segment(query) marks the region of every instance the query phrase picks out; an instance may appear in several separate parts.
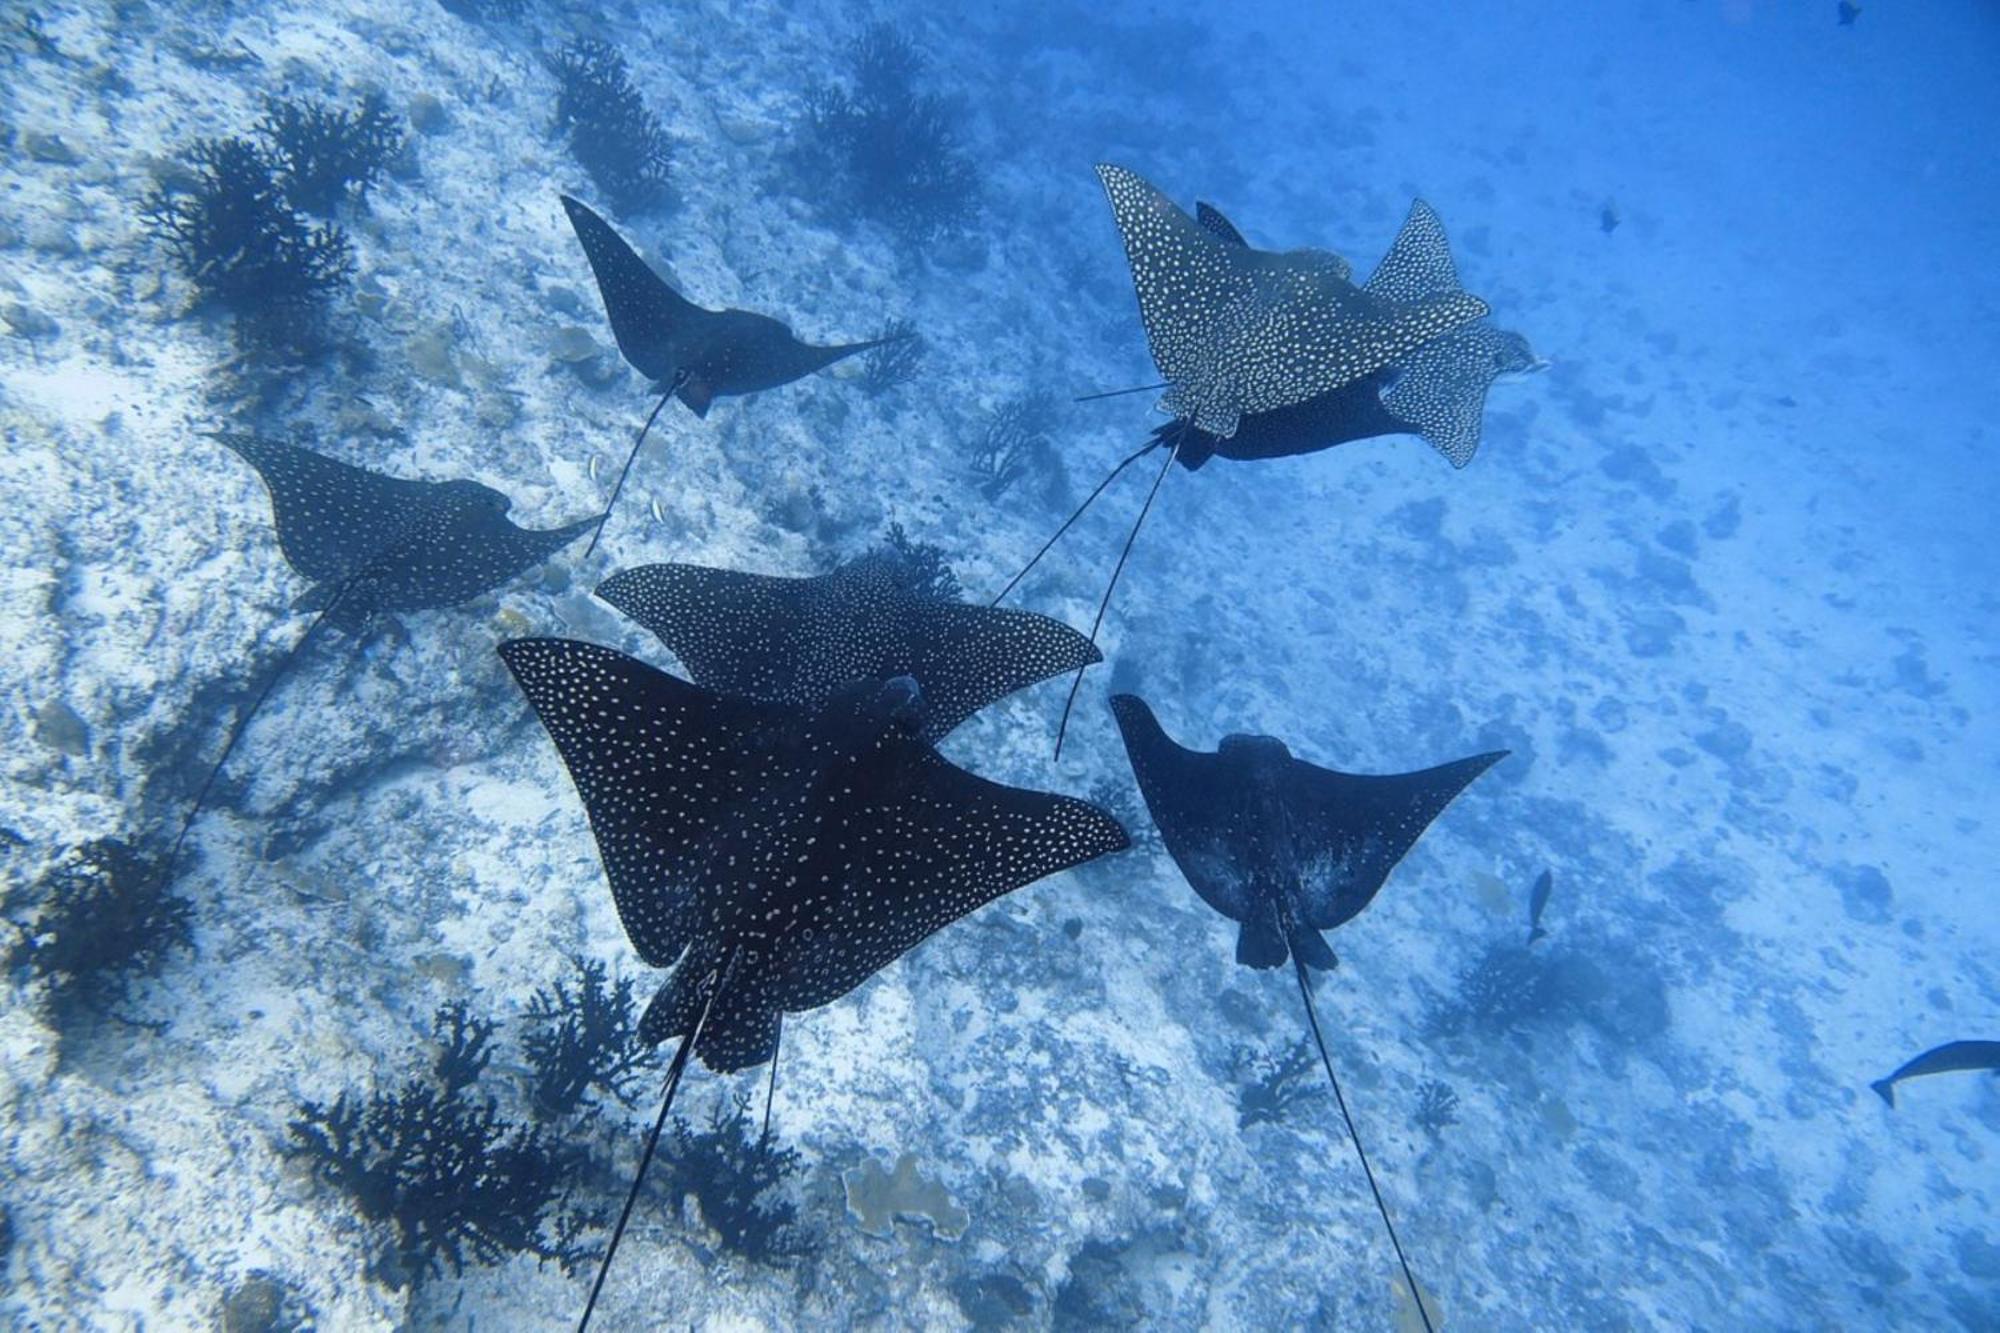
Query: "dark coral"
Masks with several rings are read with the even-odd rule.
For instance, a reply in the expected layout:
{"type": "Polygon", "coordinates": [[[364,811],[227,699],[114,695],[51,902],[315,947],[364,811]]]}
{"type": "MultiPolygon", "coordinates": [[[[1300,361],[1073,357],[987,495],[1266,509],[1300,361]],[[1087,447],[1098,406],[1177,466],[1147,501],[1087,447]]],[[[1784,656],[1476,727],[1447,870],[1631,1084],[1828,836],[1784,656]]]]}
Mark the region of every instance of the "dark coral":
{"type": "Polygon", "coordinates": [[[884,533],[883,546],[874,554],[892,562],[892,571],[897,582],[918,597],[930,600],[957,601],[962,597],[962,587],[942,548],[934,544],[919,542],[909,537],[900,523],[892,522],[884,533]]]}
{"type": "Polygon", "coordinates": [[[1277,1122],[1296,1103],[1318,1091],[1318,1081],[1306,1079],[1315,1061],[1309,1044],[1302,1038],[1281,1055],[1273,1056],[1241,1048],[1235,1053],[1238,1070],[1251,1076],[1238,1090],[1239,1128],[1247,1128],[1258,1123],[1277,1122]]]}
{"type": "Polygon", "coordinates": [[[740,1100],[717,1107],[705,1129],[697,1129],[677,1116],[671,1127],[671,1186],[677,1194],[694,1194],[704,1219],[730,1251],[759,1264],[778,1265],[806,1255],[813,1249],[811,1238],[797,1222],[797,1206],[783,1189],[785,1180],[798,1172],[802,1159],[795,1149],[778,1147],[765,1135],[751,1141],[744,1103],[740,1100]]]}
{"type": "Polygon", "coordinates": [[[915,325],[908,320],[895,320],[876,336],[887,340],[864,355],[861,381],[870,394],[880,395],[915,378],[925,356],[926,344],[917,334],[915,325]]]}
{"type": "Polygon", "coordinates": [[[1668,1031],[1671,1016],[1664,984],[1657,972],[1628,958],[1615,969],[1598,962],[1600,956],[1623,956],[1617,946],[1601,941],[1562,949],[1527,949],[1516,943],[1494,944],[1460,975],[1455,996],[1433,998],[1425,1016],[1424,1031],[1431,1038],[1512,1036],[1528,1040],[1537,1032],[1557,1031],[1581,1024],[1605,1039],[1608,1054],[1642,1050],[1668,1031]]]}
{"type": "Polygon", "coordinates": [[[907,241],[922,242],[963,229],[978,212],[980,187],[977,169],[962,144],[962,111],[956,101],[919,89],[925,62],[893,25],[876,24],[851,47],[853,66],[848,86],[820,85],[809,88],[793,160],[807,187],[842,213],[870,216],[907,241]]]}
{"type": "Polygon", "coordinates": [[[1066,470],[1051,436],[1057,411],[1054,399],[1045,393],[1034,393],[1008,401],[991,412],[979,437],[969,448],[970,470],[982,496],[990,502],[998,500],[1022,479],[1036,474],[1043,479],[1044,500],[1058,503],[1067,484],[1066,470]]]}
{"type": "Polygon", "coordinates": [[[603,962],[578,960],[579,975],[574,986],[558,979],[550,989],[537,989],[526,1010],[531,1027],[522,1045],[534,1076],[531,1097],[533,1111],[546,1120],[560,1119],[578,1111],[592,1091],[605,1093],[628,1105],[639,1074],[657,1065],[657,1049],[640,1043],[634,1008],[632,979],[623,977],[609,984],[603,962]]]}
{"type": "Polygon", "coordinates": [[[164,241],[180,270],[192,281],[201,300],[227,309],[238,317],[240,334],[250,343],[298,346],[315,342],[326,297],[350,277],[355,266],[346,234],[334,224],[311,225],[287,200],[271,160],[256,144],[241,138],[198,139],[187,153],[190,170],[183,180],[154,187],[143,197],[139,213],[155,236],[164,241]]]}
{"type": "Polygon", "coordinates": [[[316,103],[284,99],[270,99],[256,129],[266,142],[268,158],[287,201],[297,209],[326,216],[347,199],[361,199],[402,146],[404,137],[396,116],[389,111],[385,94],[371,90],[352,113],[316,103]]]}
{"type": "Polygon", "coordinates": [[[1418,1089],[1418,1101],[1415,1122],[1428,1135],[1434,1139],[1440,1137],[1444,1129],[1459,1122],[1456,1115],[1458,1100],[1456,1092],[1446,1083],[1435,1079],[1423,1082],[1418,1089]]]}
{"type": "Polygon", "coordinates": [[[52,1003],[60,1016],[78,1004],[102,1012],[125,997],[132,978],[157,974],[171,951],[192,948],[192,906],[172,890],[163,864],[118,839],[96,839],[69,850],[39,885],[40,908],[10,960],[47,981],[52,1003]]]}
{"type": "Polygon", "coordinates": [[[564,47],[548,62],[560,82],[555,125],[567,133],[571,150],[614,209],[626,214],[658,205],[664,196],[672,157],[672,140],[633,85],[624,59],[610,45],[594,40],[576,40],[564,47]]]}
{"type": "Polygon", "coordinates": [[[575,1240],[590,1219],[557,1207],[565,1181],[576,1174],[583,1161],[536,1127],[512,1124],[500,1115],[495,1098],[478,1096],[475,1085],[487,1066],[493,1025],[472,1017],[463,1002],[441,1008],[434,1023],[438,1052],[427,1075],[412,1076],[394,1091],[343,1092],[331,1106],[305,1101],[290,1127],[293,1151],[310,1158],[316,1176],[350,1196],[366,1218],[394,1225],[395,1241],[376,1266],[383,1279],[405,1286],[442,1273],[445,1263],[461,1274],[467,1262],[492,1263],[521,1252],[559,1262],[568,1273],[589,1255],[575,1240]]]}

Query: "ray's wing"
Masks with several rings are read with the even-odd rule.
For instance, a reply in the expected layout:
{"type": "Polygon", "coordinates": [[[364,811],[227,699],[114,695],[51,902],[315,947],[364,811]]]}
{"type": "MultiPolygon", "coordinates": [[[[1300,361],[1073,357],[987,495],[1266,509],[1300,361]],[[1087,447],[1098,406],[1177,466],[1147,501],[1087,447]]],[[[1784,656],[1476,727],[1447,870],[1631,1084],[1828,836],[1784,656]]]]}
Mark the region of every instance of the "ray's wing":
{"type": "Polygon", "coordinates": [[[614,650],[567,639],[522,639],[503,642],[498,650],[551,736],[584,803],[622,924],[640,957],[654,966],[672,965],[720,908],[713,895],[726,889],[721,875],[742,843],[731,810],[747,791],[762,790],[782,777],[773,771],[771,738],[784,722],[772,707],[701,690],[614,650]]]}
{"type": "Polygon", "coordinates": [[[1405,303],[1462,291],[1441,218],[1424,200],[1414,200],[1396,238],[1364,286],[1365,291],[1384,300],[1405,303]]]}
{"type": "Polygon", "coordinates": [[[1125,831],[1108,813],[1082,800],[993,783],[954,767],[921,740],[905,738],[888,743],[880,758],[894,775],[885,782],[856,784],[854,799],[834,803],[818,836],[833,852],[835,888],[809,920],[811,931],[787,941],[772,980],[771,998],[780,1008],[795,1011],[821,1006],[845,994],[937,930],[1016,888],[1130,846],[1125,831]]]}
{"type": "Polygon", "coordinates": [[[1101,163],[1096,169],[1123,241],[1151,354],[1162,377],[1177,385],[1206,385],[1216,372],[1217,322],[1223,312],[1252,298],[1254,285],[1251,275],[1231,261],[1231,248],[1204,229],[1150,183],[1128,169],[1101,163]]]}
{"type": "Polygon", "coordinates": [[[1227,770],[1219,755],[1183,748],[1166,735],[1148,705],[1135,695],[1114,695],[1111,703],[1139,788],[1167,849],[1190,884],[1210,907],[1237,922],[1261,924],[1253,889],[1244,870],[1255,831],[1247,825],[1240,794],[1226,783],[1227,770]]]}
{"type": "Polygon", "coordinates": [[[675,372],[673,345],[691,323],[714,315],[674,292],[598,214],[566,194],[560,198],[593,271],[615,339],[624,358],[643,375],[656,382],[669,380],[675,372]]]}
{"type": "Polygon", "coordinates": [[[923,733],[930,740],[940,739],[981,709],[1027,686],[1102,661],[1102,654],[1088,638],[1061,621],[1031,612],[950,602],[913,600],[904,664],[898,671],[915,677],[923,692],[927,712],[923,733]]]}
{"type": "Polygon", "coordinates": [[[1494,751],[1407,775],[1349,775],[1291,758],[1288,789],[1281,798],[1294,861],[1293,896],[1304,924],[1320,930],[1336,927],[1360,912],[1424,831],[1459,793],[1507,753],[1494,751]]]}
{"type": "Polygon", "coordinates": [[[1196,221],[1212,235],[1226,244],[1247,248],[1247,242],[1238,229],[1219,209],[1204,201],[1197,201],[1196,221]]]}
{"type": "Polygon", "coordinates": [[[362,571],[397,543],[435,500],[436,484],[398,479],[342,463],[308,449],[243,433],[218,433],[213,436],[256,468],[269,491],[279,543],[288,563],[300,574],[319,583],[340,584],[362,571]]]}
{"type": "MultiPolygon", "coordinates": [[[[693,679],[704,687],[747,698],[804,704],[815,702],[846,681],[901,673],[869,669],[870,645],[863,636],[826,626],[818,608],[825,602],[828,576],[801,579],[761,575],[682,564],[654,564],[622,571],[598,586],[597,595],[654,634],[686,666],[693,679]]],[[[872,618],[862,616],[858,623],[865,629],[872,618]]]]}
{"type": "Polygon", "coordinates": [[[597,595],[654,633],[703,686],[751,698],[809,705],[848,681],[911,675],[924,692],[926,739],[938,740],[978,710],[1030,684],[1102,659],[1090,641],[1062,623],[1033,613],[919,599],[900,586],[884,562],[863,558],[821,577],[784,578],[673,564],[645,566],[620,572],[600,586],[597,595]]]}
{"type": "Polygon", "coordinates": [[[1473,459],[1482,437],[1484,406],[1489,388],[1499,375],[1532,370],[1537,363],[1524,337],[1481,324],[1455,330],[1411,352],[1399,364],[1400,376],[1382,396],[1382,406],[1392,416],[1406,423],[1460,469],[1473,459]]]}
{"type": "Polygon", "coordinates": [[[551,557],[563,546],[592,530],[600,520],[594,517],[550,530],[523,529],[505,517],[510,501],[500,493],[473,481],[457,481],[438,485],[436,501],[369,569],[361,591],[373,610],[412,611],[453,606],[493,590],[551,557]]]}
{"type": "Polygon", "coordinates": [[[1237,409],[1245,413],[1263,412],[1300,403],[1343,386],[1402,359],[1408,353],[1447,332],[1489,313],[1485,302],[1460,290],[1407,302],[1388,302],[1357,288],[1330,269],[1310,267],[1283,268],[1268,266],[1255,305],[1230,329],[1223,357],[1235,370],[1237,409]]]}

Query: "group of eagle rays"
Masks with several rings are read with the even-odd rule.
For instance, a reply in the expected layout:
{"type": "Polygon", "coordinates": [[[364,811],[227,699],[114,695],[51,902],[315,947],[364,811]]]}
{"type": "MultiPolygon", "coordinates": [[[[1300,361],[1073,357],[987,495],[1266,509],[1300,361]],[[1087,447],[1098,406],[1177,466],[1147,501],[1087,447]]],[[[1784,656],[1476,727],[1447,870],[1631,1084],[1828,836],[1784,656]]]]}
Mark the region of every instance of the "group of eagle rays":
{"type": "MultiPolygon", "coordinates": [[[[1381,435],[1420,434],[1460,468],[1473,458],[1490,383],[1540,366],[1522,336],[1486,324],[1487,305],[1461,288],[1439,218],[1418,200],[1377,269],[1359,285],[1340,256],[1319,249],[1259,250],[1208,203],[1192,217],[1131,170],[1097,167],[1125,249],[1168,420],[1108,474],[989,606],[941,597],[906,556],[880,550],[808,579],[671,564],[632,567],[602,582],[596,595],[654,634],[692,681],[601,645],[555,638],[510,639],[497,649],[557,748],[586,810],[621,924],[644,963],[674,970],[644,1011],[639,1036],[650,1045],[678,1037],[660,1107],[578,1324],[588,1326],[690,1058],[723,1073],[775,1064],[783,1018],[834,1002],[936,931],[1006,893],[1130,845],[1113,815],[1084,800],[989,782],[943,759],[935,744],[975,712],[1026,686],[1101,661],[1095,640],[1121,571],[1171,465],[1283,457],[1381,435]],[[1156,450],[1165,455],[1107,581],[1089,636],[1042,615],[997,606],[1125,467],[1156,450]]],[[[167,875],[246,726],[324,625],[356,634],[376,615],[454,607],[514,579],[587,532],[594,548],[650,428],[670,398],[705,417],[714,399],[779,387],[883,341],[815,347],[761,313],[707,310],[681,297],[591,208],[561,199],[592,269],[620,352],[658,393],[602,513],[545,532],[513,525],[508,497],[477,482],[400,480],[255,435],[216,434],[262,476],[284,559],[312,584],[295,605],[316,615],[237,719],[171,845],[167,875]]],[[[1168,852],[1199,897],[1238,925],[1236,961],[1259,970],[1291,964],[1305,1018],[1409,1293],[1421,1293],[1364,1150],[1319,1027],[1313,975],[1336,965],[1323,934],[1362,912],[1429,823],[1503,753],[1481,754],[1410,774],[1365,777],[1311,765],[1271,736],[1227,735],[1212,753],[1176,744],[1141,697],[1120,693],[1109,701],[1144,802],[1168,852]]],[[[1995,1063],[1996,1043],[1958,1043],[1918,1059],[1877,1086],[1886,1100],[1894,1078],[1995,1063]]]]}

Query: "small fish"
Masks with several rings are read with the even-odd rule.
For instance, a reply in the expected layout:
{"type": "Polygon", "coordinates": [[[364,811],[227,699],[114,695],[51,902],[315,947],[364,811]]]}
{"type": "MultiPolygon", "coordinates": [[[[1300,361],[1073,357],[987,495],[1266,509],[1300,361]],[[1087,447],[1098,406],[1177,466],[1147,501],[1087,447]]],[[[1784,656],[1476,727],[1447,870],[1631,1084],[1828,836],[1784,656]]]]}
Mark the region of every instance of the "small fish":
{"type": "Polygon", "coordinates": [[[1623,219],[1614,201],[1606,201],[1601,207],[1599,220],[1600,230],[1605,234],[1609,235],[1617,229],[1623,219]]]}
{"type": "Polygon", "coordinates": [[[594,485],[599,481],[601,469],[601,456],[593,454],[589,459],[587,465],[587,474],[594,485]]]}
{"type": "Polygon", "coordinates": [[[2000,1071],[2000,1041],[1963,1040],[1945,1043],[1921,1054],[1908,1061],[1885,1078],[1871,1083],[1871,1087],[1889,1107],[1894,1108],[1894,1084],[1905,1079],[1942,1073],[1986,1070],[2000,1071]]]}
{"type": "Polygon", "coordinates": [[[1835,9],[1839,26],[1853,26],[1861,10],[1861,6],[1849,0],[1840,0],[1835,9]]]}
{"type": "Polygon", "coordinates": [[[655,497],[649,501],[649,511],[654,521],[659,524],[665,524],[667,520],[664,510],[659,500],[655,497]]]}
{"type": "Polygon", "coordinates": [[[1531,890],[1530,907],[1530,931],[1526,943],[1532,945],[1548,933],[1539,925],[1552,891],[1552,871],[1546,868],[1535,882],[1531,890]]]}

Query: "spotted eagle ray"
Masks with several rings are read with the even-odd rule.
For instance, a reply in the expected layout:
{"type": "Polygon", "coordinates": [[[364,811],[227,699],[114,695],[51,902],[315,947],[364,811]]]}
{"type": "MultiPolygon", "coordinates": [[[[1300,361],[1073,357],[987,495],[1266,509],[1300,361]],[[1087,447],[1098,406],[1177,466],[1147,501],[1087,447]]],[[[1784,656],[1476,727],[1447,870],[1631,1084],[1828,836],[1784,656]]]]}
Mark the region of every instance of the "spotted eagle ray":
{"type": "Polygon", "coordinates": [[[924,695],[911,677],[851,682],[820,702],[802,705],[730,697],[678,679],[614,650],[570,640],[526,639],[503,642],[499,651],[552,738],[583,801],[623,928],[644,962],[675,969],[643,1013],[639,1036],[652,1045],[679,1036],[659,1113],[582,1318],[587,1325],[690,1056],[721,1073],[775,1059],[783,1013],[809,1011],[838,999],[943,926],[1016,888],[1128,846],[1125,830],[1105,811],[1077,799],[994,784],[951,765],[925,740],[924,695]]]}
{"type": "MultiPolygon", "coordinates": [[[[1221,438],[1180,419],[1156,426],[1147,445],[1119,462],[1000,595],[1016,586],[1119,473],[1157,447],[1175,448],[1175,459],[1192,472],[1214,457],[1245,461],[1294,456],[1383,435],[1417,434],[1428,441],[1456,467],[1468,465],[1479,446],[1486,391],[1501,374],[1534,372],[1545,367],[1521,335],[1492,328],[1482,321],[1456,328],[1350,383],[1296,404],[1241,416],[1233,435],[1221,438]]],[[[1363,289],[1390,300],[1404,301],[1461,290],[1440,218],[1419,199],[1363,289]]],[[[1227,245],[1248,246],[1235,226],[1213,204],[1197,203],[1199,225],[1227,245]]],[[[1078,401],[1117,396],[1142,389],[1088,395],[1078,401]]]]}
{"type": "Polygon", "coordinates": [[[935,742],[985,706],[1033,683],[1102,660],[1098,649],[1070,626],[1034,613],[970,605],[915,589],[908,560],[892,550],[867,554],[815,578],[783,578],[679,564],[648,565],[622,571],[598,586],[597,595],[652,632],[684,664],[697,684],[739,697],[800,704],[820,702],[849,681],[909,676],[917,681],[926,705],[922,737],[935,742]]]}
{"type": "MultiPolygon", "coordinates": [[[[1193,471],[1213,457],[1247,461],[1297,455],[1383,435],[1419,434],[1458,469],[1469,464],[1478,447],[1487,390],[1500,375],[1532,372],[1544,367],[1522,335],[1493,328],[1481,320],[1444,333],[1357,380],[1299,403],[1242,416],[1233,435],[1222,437],[1178,421],[1161,424],[1152,434],[1159,445],[1180,434],[1179,463],[1193,471]]],[[[1410,302],[1462,290],[1440,217],[1426,202],[1414,201],[1394,241],[1362,289],[1392,302],[1410,302]]],[[[1234,226],[1214,205],[1199,203],[1199,224],[1230,245],[1248,246],[1234,226]]]]}
{"type": "MultiPolygon", "coordinates": [[[[641,445],[667,400],[677,396],[697,417],[705,418],[714,398],[748,394],[790,383],[845,358],[915,335],[908,331],[856,343],[821,346],[800,342],[783,322],[765,315],[739,309],[710,310],[688,301],[654,271],[599,215],[569,195],[560,198],[593,271],[619,351],[633,368],[653,382],[660,396],[635,440],[606,507],[607,521],[641,445]]],[[[595,535],[585,556],[595,550],[595,535]]]]}
{"type": "Polygon", "coordinates": [[[2000,1071],[2000,1041],[1961,1040],[1942,1044],[1909,1060],[1885,1078],[1871,1083],[1870,1087],[1893,1109],[1895,1084],[1909,1078],[1952,1072],[2000,1071]]]}
{"type": "Polygon", "coordinates": [[[1317,1016],[1310,971],[1331,969],[1337,962],[1321,933],[1351,920],[1370,903],[1394,867],[1451,800],[1506,752],[1487,753],[1409,775],[1369,776],[1340,773],[1295,759],[1282,742],[1264,735],[1230,735],[1213,754],[1191,751],[1170,740],[1143,699],[1124,693],[1110,700],[1143,798],[1166,847],[1188,882],[1211,907],[1240,924],[1235,957],[1242,965],[1267,970],[1291,961],[1308,1022],[1353,1145],[1411,1291],[1420,1291],[1395,1231],[1332,1066],[1317,1016]]]}
{"type": "Polygon", "coordinates": [[[1160,405],[1169,415],[1223,438],[1234,434],[1240,415],[1298,404],[1367,375],[1437,336],[1489,313],[1484,303],[1462,290],[1442,291],[1398,301],[1353,285],[1346,260],[1323,250],[1262,251],[1222,237],[1189,216],[1151,184],[1127,168],[1102,163],[1096,168],[1124,243],[1150,351],[1169,390],[1160,405]]]}
{"type": "Polygon", "coordinates": [[[324,623],[354,634],[374,615],[449,607],[485,593],[545,560],[601,520],[597,516],[551,530],[520,529],[506,517],[512,503],[504,494],[471,480],[408,481],[346,464],[302,447],[241,433],[216,433],[212,436],[256,468],[269,492],[280,549],[289,565],[314,584],[295,601],[293,609],[318,613],[232,726],[221,754],[200,789],[165,862],[169,876],[197,815],[247,726],[324,623]]]}
{"type": "MultiPolygon", "coordinates": [[[[1137,173],[1102,163],[1096,168],[1125,248],[1148,346],[1168,391],[1158,404],[1174,421],[1114,467],[994,600],[1002,600],[1119,474],[1155,448],[1167,448],[1163,461],[1108,579],[1089,637],[1094,642],[1131,551],[1171,466],[1198,431],[1209,442],[1195,444],[1195,468],[1237,434],[1246,420],[1307,405],[1355,385],[1347,410],[1363,404],[1372,378],[1437,338],[1488,313],[1486,304],[1452,282],[1356,287],[1345,259],[1315,248],[1272,252],[1251,247],[1220,212],[1207,206],[1198,222],[1137,173]]],[[[1303,420],[1280,418],[1245,442],[1249,457],[1325,426],[1309,407],[1303,420]]],[[[1082,677],[1077,671],[1059,725],[1055,752],[1059,756],[1082,677]]],[[[1412,240],[1411,261],[1425,256],[1412,240]]],[[[1385,261],[1394,274],[1402,263],[1385,261]]]]}

